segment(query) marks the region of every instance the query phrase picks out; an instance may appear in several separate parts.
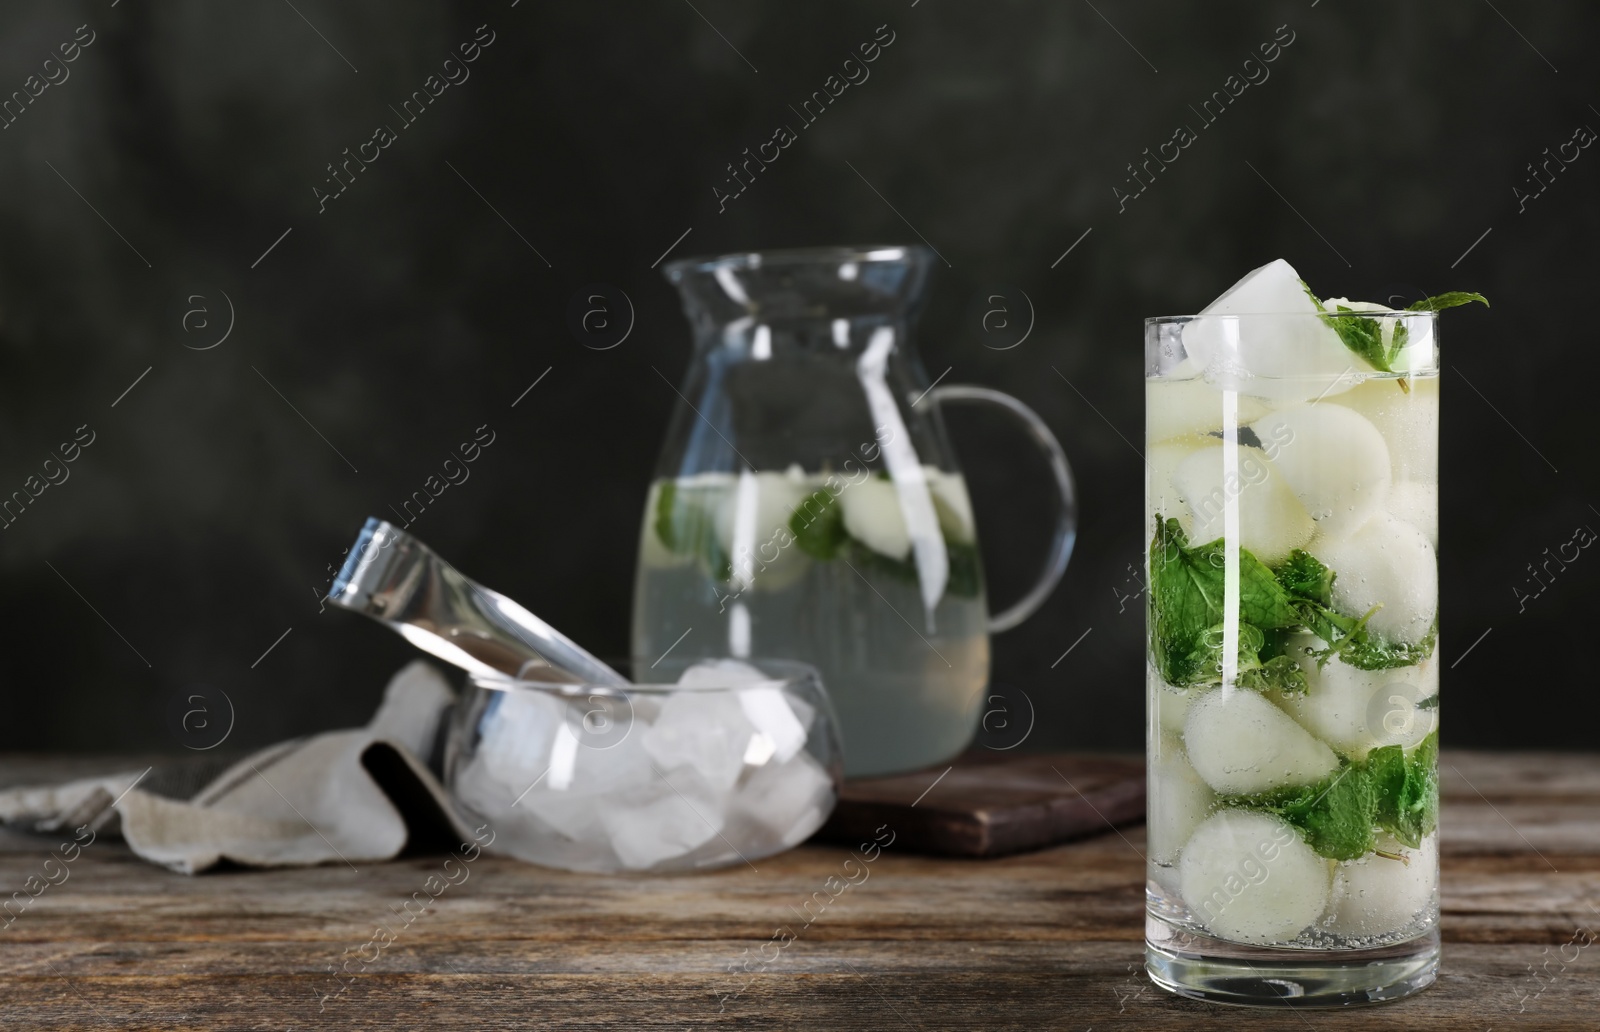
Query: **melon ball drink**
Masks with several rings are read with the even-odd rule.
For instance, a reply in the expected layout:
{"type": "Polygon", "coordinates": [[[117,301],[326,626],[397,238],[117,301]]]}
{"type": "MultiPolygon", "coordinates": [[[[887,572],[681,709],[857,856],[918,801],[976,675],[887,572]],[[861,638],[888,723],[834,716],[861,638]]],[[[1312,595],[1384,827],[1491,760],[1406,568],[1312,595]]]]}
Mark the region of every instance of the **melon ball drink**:
{"type": "Polygon", "coordinates": [[[1235,1003],[1337,1006],[1401,998],[1433,982],[1438,962],[1438,802],[1438,310],[1482,297],[1450,293],[1402,310],[1342,299],[1321,301],[1281,259],[1249,274],[1199,315],[1146,322],[1147,419],[1145,535],[1149,545],[1147,970],[1159,985],[1184,995],[1235,1003]]]}

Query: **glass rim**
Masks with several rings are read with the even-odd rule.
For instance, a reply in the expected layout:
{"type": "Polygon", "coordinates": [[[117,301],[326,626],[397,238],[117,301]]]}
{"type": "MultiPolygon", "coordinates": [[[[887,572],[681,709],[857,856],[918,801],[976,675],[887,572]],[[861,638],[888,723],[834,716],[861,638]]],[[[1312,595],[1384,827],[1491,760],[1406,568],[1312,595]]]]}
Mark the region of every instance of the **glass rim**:
{"type": "Polygon", "coordinates": [[[670,278],[688,272],[705,272],[721,269],[756,270],[767,266],[812,265],[852,262],[860,263],[899,262],[915,259],[925,259],[933,254],[930,248],[916,244],[868,244],[864,245],[825,245],[731,252],[718,255],[691,256],[671,261],[663,267],[663,274],[670,278]]]}
{"type": "MultiPolygon", "coordinates": [[[[468,679],[473,686],[500,692],[532,691],[540,693],[574,697],[597,695],[622,698],[635,694],[664,696],[669,694],[692,692],[711,693],[797,686],[809,681],[821,685],[821,676],[814,666],[797,660],[761,657],[740,659],[762,671],[764,680],[722,684],[701,684],[689,685],[655,682],[631,683],[626,687],[580,682],[567,682],[522,678],[500,673],[468,672],[468,679]],[[769,672],[768,667],[786,672],[780,676],[769,672]]],[[[703,660],[687,660],[688,665],[703,660]]]]}
{"type": "Polygon", "coordinates": [[[1356,317],[1391,320],[1399,318],[1431,318],[1436,321],[1441,310],[1392,310],[1364,311],[1355,310],[1348,312],[1291,312],[1204,313],[1147,317],[1142,321],[1146,327],[1202,321],[1251,320],[1264,318],[1285,319],[1308,319],[1313,318],[1324,321],[1335,318],[1356,317]]]}

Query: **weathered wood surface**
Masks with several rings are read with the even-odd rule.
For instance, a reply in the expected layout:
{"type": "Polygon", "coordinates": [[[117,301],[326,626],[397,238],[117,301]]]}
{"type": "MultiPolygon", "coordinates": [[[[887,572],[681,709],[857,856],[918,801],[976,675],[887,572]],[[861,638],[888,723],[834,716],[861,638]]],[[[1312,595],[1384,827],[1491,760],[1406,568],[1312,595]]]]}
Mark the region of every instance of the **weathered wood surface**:
{"type": "MultiPolygon", "coordinates": [[[[443,857],[416,856],[385,864],[182,877],[149,867],[113,841],[97,842],[71,864],[68,879],[42,893],[0,937],[0,1029],[602,1028],[1156,1030],[1592,1030],[1600,1028],[1600,948],[1579,948],[1600,925],[1600,755],[1444,754],[1444,963],[1440,983],[1410,1000],[1378,1008],[1296,1014],[1217,1008],[1172,997],[1151,987],[1142,974],[1143,829],[1136,826],[1045,851],[991,860],[934,859],[885,850],[807,925],[805,907],[851,857],[842,847],[810,846],[748,866],[700,876],[632,878],[574,875],[484,856],[406,925],[401,906],[442,870],[443,857]],[[350,985],[338,996],[328,969],[348,962],[350,985]],[[780,926],[798,933],[793,942],[760,950],[780,926]],[[370,944],[380,923],[396,937],[381,949],[370,944]],[[751,974],[728,972],[753,957],[751,974]]],[[[9,894],[40,871],[52,841],[0,835],[0,889],[9,894]]],[[[12,759],[0,763],[0,783],[107,770],[108,764],[12,759]]]]}

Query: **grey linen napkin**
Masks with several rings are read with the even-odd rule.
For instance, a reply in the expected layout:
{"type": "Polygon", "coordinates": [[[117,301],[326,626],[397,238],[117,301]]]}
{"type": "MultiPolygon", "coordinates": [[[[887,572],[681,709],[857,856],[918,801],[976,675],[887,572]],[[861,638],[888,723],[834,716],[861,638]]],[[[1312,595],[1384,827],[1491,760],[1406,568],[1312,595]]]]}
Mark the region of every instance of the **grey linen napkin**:
{"type": "Polygon", "coordinates": [[[0,790],[0,822],[46,833],[86,826],[98,832],[117,830],[141,858],[192,875],[227,861],[248,866],[294,866],[392,859],[405,847],[468,841],[472,833],[454,811],[437,775],[444,728],[456,697],[450,685],[432,666],[419,660],[410,663],[391,679],[377,713],[364,728],[329,732],[276,744],[234,762],[196,759],[55,785],[0,790]]]}

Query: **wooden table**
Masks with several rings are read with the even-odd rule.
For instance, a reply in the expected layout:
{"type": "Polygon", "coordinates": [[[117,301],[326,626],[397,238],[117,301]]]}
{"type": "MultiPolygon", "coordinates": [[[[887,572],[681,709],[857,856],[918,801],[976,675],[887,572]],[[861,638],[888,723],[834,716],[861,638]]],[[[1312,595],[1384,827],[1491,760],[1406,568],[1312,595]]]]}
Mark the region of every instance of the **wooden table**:
{"type": "MultiPolygon", "coordinates": [[[[1143,828],[1136,826],[1063,847],[999,860],[938,860],[884,851],[859,874],[843,848],[808,846],[758,864],[695,877],[606,877],[569,874],[484,856],[406,925],[400,907],[441,870],[442,856],[413,856],[391,863],[182,877],[145,865],[109,838],[94,845],[0,937],[0,1029],[422,1027],[459,1028],[600,1028],[1158,1030],[1468,1030],[1600,1028],[1600,948],[1588,948],[1600,925],[1600,755],[1446,753],[1444,757],[1443,969],[1437,984],[1415,998],[1383,1007],[1297,1014],[1214,1007],[1170,996],[1152,987],[1142,973],[1143,828]],[[771,936],[782,926],[798,933],[780,949],[771,936]],[[372,944],[379,923],[397,936],[380,947],[372,944]],[[829,877],[859,881],[831,896],[829,877]],[[341,994],[329,970],[347,965],[341,994]]],[[[131,761],[13,757],[0,762],[0,784],[127,768],[131,761]]],[[[0,837],[0,889],[9,894],[38,872],[52,840],[0,837]]]]}

